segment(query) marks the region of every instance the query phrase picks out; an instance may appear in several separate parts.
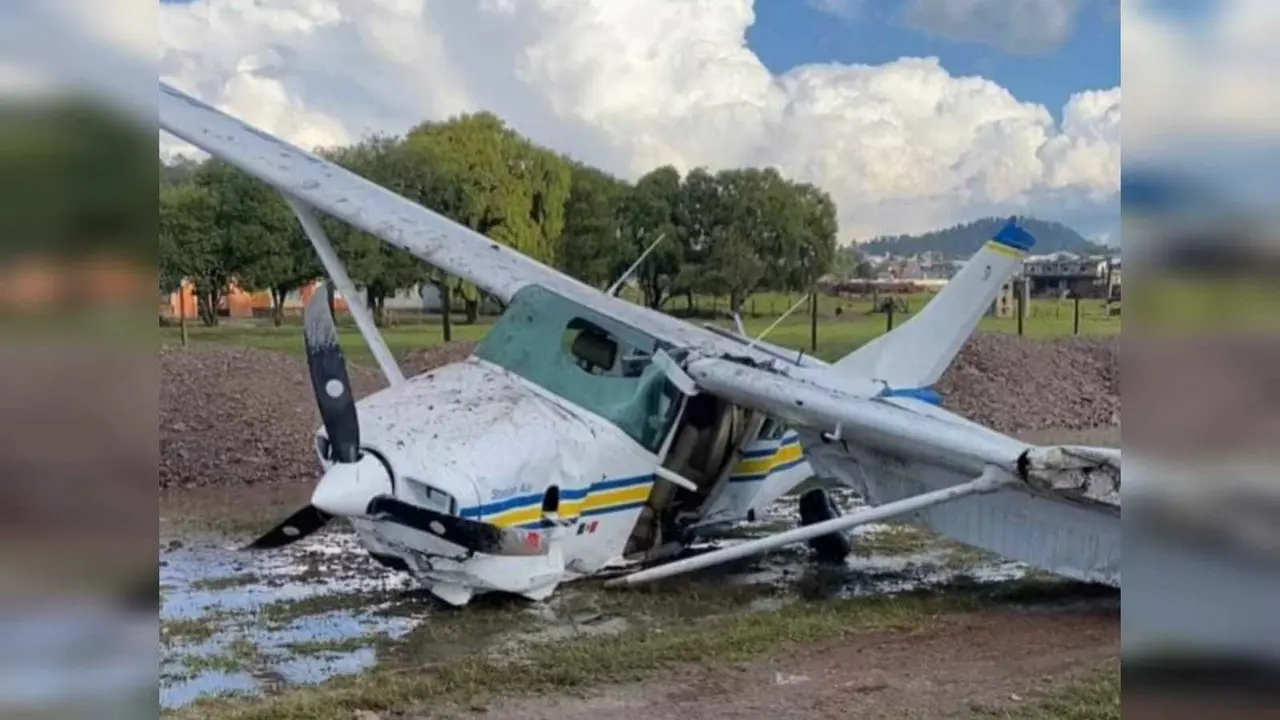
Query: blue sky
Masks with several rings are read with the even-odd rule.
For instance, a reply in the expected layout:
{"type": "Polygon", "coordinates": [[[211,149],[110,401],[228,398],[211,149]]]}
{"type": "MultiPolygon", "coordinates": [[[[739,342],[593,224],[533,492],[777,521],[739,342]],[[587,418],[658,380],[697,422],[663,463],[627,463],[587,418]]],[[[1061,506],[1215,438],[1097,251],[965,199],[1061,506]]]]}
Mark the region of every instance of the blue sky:
{"type": "MultiPolygon", "coordinates": [[[[952,40],[911,26],[904,19],[905,0],[862,0],[855,12],[846,17],[817,9],[822,0],[755,0],[756,24],[748,31],[748,43],[772,71],[781,72],[798,65],[815,62],[881,64],[905,56],[936,56],[952,75],[981,75],[1008,89],[1020,100],[1041,103],[1060,121],[1062,108],[1072,93],[1087,89],[1111,88],[1120,84],[1121,70],[1120,25],[1116,0],[1080,0],[1073,32],[1063,45],[1041,54],[1013,54],[987,44],[952,40]]],[[[1212,0],[1162,0],[1161,4],[1181,7],[1185,12],[1194,7],[1213,4],[1212,0]]],[[[828,4],[849,7],[849,1],[827,0],[828,4]]]]}

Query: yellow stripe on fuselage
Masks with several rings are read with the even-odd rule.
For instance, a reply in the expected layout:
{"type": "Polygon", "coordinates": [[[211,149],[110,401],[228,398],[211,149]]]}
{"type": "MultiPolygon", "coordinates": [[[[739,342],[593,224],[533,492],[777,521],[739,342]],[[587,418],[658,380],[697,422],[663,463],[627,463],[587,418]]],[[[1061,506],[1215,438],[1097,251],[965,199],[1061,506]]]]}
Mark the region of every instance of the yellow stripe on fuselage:
{"type": "Polygon", "coordinates": [[[796,461],[803,457],[803,450],[798,439],[783,444],[771,455],[744,459],[735,469],[730,477],[735,478],[750,476],[765,476],[779,467],[796,461]]]}
{"type": "MultiPolygon", "coordinates": [[[[594,491],[581,500],[563,499],[560,505],[560,516],[566,520],[581,516],[603,514],[613,509],[636,505],[648,501],[653,485],[652,481],[622,488],[594,491]]],[[[740,462],[731,475],[731,479],[764,477],[777,469],[802,459],[804,451],[796,438],[783,444],[770,455],[749,458],[740,462]]],[[[532,525],[541,521],[543,516],[540,499],[534,498],[526,505],[501,512],[484,518],[485,522],[504,527],[532,525]]]]}
{"type": "MultiPolygon", "coordinates": [[[[612,509],[645,502],[648,498],[654,483],[647,483],[618,489],[597,491],[580,500],[562,500],[559,513],[562,518],[569,519],[586,514],[600,514],[612,509]]],[[[504,527],[522,526],[539,522],[542,518],[541,500],[534,500],[528,505],[508,510],[485,518],[485,522],[504,527]]]]}

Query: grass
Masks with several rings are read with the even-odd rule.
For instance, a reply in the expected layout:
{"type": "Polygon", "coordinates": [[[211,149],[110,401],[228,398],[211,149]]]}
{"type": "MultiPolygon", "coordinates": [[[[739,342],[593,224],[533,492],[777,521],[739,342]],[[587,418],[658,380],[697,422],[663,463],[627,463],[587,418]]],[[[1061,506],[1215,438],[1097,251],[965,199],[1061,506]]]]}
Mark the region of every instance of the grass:
{"type": "Polygon", "coordinates": [[[367,647],[376,646],[390,642],[385,634],[373,634],[333,640],[320,640],[302,641],[284,644],[284,649],[292,656],[318,655],[350,653],[367,647]]]}
{"type": "Polygon", "coordinates": [[[393,601],[398,597],[397,593],[374,591],[315,595],[297,599],[283,600],[264,605],[256,613],[257,619],[268,628],[276,629],[285,627],[302,618],[333,612],[349,611],[353,612],[365,610],[370,606],[393,601]]]}
{"type": "MultiPolygon", "coordinates": [[[[790,595],[778,610],[745,612],[751,601],[760,599],[762,590],[710,584],[701,587],[595,594],[598,610],[608,611],[613,604],[626,604],[637,619],[630,628],[608,635],[578,635],[528,645],[518,656],[475,649],[440,662],[417,662],[384,663],[360,675],[341,677],[319,685],[296,687],[267,698],[210,698],[162,715],[173,719],[204,718],[211,720],[348,720],[359,710],[388,713],[414,711],[429,702],[435,708],[475,705],[498,695],[532,695],[580,691],[595,686],[640,681],[705,665],[730,666],[871,632],[919,630],[948,614],[978,610],[997,603],[1042,598],[1062,591],[1051,583],[1008,584],[997,590],[979,587],[957,589],[944,595],[925,593],[833,600],[808,600],[790,595]]],[[[477,632],[493,623],[493,612],[509,617],[510,609],[497,606],[457,613],[468,630],[454,629],[453,634],[477,632]]],[[[426,622],[423,627],[453,625],[449,622],[426,622]]]]}
{"type": "MultiPolygon", "coordinates": [[[[868,315],[870,300],[824,298],[820,314],[817,355],[828,360],[836,359],[884,333],[887,319],[883,314],[868,315]],[[836,304],[845,310],[839,317],[833,315],[836,304]]],[[[191,323],[188,329],[190,342],[240,345],[291,353],[301,357],[303,350],[301,327],[295,318],[279,328],[257,323],[231,322],[212,329],[191,323]]],[[[1073,305],[1068,301],[1034,299],[1023,324],[1025,337],[1045,339],[1070,336],[1073,332],[1073,305]]],[[[400,323],[381,331],[392,353],[398,357],[407,351],[433,347],[442,343],[442,333],[438,318],[429,317],[410,323],[400,323]]],[[[801,314],[790,316],[769,333],[767,340],[784,347],[810,351],[810,320],[801,314]]],[[[1115,335],[1120,332],[1120,319],[1105,316],[1102,301],[1081,301],[1081,336],[1115,335]]],[[[770,301],[766,295],[757,298],[756,308],[760,315],[744,317],[744,326],[753,337],[762,332],[791,304],[784,295],[770,301]],[[762,312],[766,307],[777,312],[762,312]]],[[[373,366],[372,355],[351,319],[343,317],[339,329],[340,342],[351,361],[373,366]]],[[[454,340],[481,340],[489,328],[493,318],[482,318],[480,323],[473,325],[454,324],[454,340]]],[[[1016,318],[983,318],[978,328],[983,331],[1017,333],[1016,318]]],[[[178,327],[160,328],[161,346],[177,346],[181,340],[178,327]]],[[[907,296],[911,309],[917,312],[929,296],[907,296]]],[[[895,324],[901,324],[909,315],[895,317],[895,324]]],[[[731,323],[719,321],[720,326],[731,327],[731,323]]]]}
{"type": "Polygon", "coordinates": [[[191,590],[215,592],[234,588],[248,586],[258,583],[262,580],[255,574],[251,573],[208,578],[192,581],[189,586],[191,590]]]}
{"type": "Polygon", "coordinates": [[[860,557],[870,557],[874,556],[887,557],[916,554],[939,548],[942,539],[938,536],[921,529],[905,524],[891,524],[881,530],[857,536],[853,544],[855,554],[860,557]]]}
{"type": "Polygon", "coordinates": [[[196,644],[208,639],[219,631],[221,621],[226,616],[215,612],[207,614],[197,618],[188,618],[162,621],[160,625],[160,632],[161,642],[165,644],[196,644]]]}

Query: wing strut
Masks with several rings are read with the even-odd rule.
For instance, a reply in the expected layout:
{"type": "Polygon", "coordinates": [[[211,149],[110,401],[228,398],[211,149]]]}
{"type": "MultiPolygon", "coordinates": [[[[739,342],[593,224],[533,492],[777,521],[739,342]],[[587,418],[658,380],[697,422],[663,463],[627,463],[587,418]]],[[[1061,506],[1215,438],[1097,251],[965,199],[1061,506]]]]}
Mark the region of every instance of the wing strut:
{"type": "Polygon", "coordinates": [[[605,292],[609,295],[616,296],[624,284],[636,271],[645,259],[657,246],[665,237],[665,233],[660,233],[656,239],[642,253],[633,263],[605,292]]]}
{"type": "Polygon", "coordinates": [[[906,498],[826,521],[780,533],[638,572],[608,581],[606,587],[636,585],[698,570],[832,533],[845,531],[857,526],[885,520],[970,495],[995,491],[1004,486],[1021,482],[1015,475],[995,466],[989,466],[980,477],[966,483],[906,498]]]}
{"type": "Polygon", "coordinates": [[[281,192],[294,212],[317,253],[327,273],[333,281],[338,291],[342,293],[361,333],[391,387],[403,383],[405,379],[398,365],[377,328],[372,317],[321,225],[310,206],[287,193],[281,192]]]}

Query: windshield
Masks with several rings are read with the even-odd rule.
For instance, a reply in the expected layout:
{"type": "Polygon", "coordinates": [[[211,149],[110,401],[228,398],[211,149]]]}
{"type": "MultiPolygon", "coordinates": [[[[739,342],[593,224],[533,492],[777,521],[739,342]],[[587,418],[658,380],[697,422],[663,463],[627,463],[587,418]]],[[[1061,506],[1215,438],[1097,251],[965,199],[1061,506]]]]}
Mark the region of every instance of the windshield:
{"type": "Polygon", "coordinates": [[[652,453],[658,454],[678,412],[680,395],[660,368],[649,360],[660,346],[656,339],[535,284],[519,290],[505,312],[475,350],[477,356],[510,371],[560,397],[610,421],[652,453]]]}

